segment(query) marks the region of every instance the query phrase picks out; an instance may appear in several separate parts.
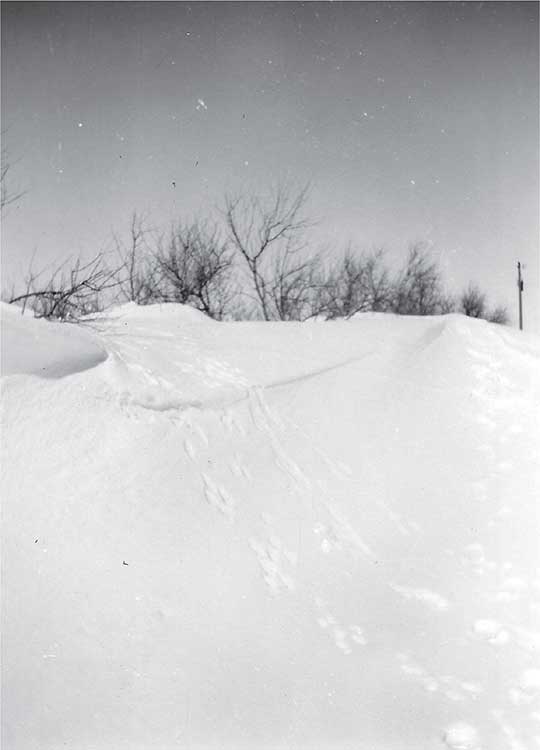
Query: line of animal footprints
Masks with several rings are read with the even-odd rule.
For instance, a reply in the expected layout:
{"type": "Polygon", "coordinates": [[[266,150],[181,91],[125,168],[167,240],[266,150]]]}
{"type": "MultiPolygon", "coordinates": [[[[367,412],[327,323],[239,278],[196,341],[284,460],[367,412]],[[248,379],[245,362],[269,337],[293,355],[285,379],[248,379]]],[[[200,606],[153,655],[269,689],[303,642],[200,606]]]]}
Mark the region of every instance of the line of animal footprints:
{"type": "Polygon", "coordinates": [[[318,597],[314,602],[320,611],[317,621],[318,625],[324,630],[328,630],[332,637],[337,648],[347,655],[352,653],[353,644],[359,646],[363,646],[367,645],[367,640],[362,629],[358,625],[346,626],[342,625],[335,616],[326,611],[324,604],[318,597]]]}
{"type": "Polygon", "coordinates": [[[228,518],[232,518],[237,504],[237,502],[222,486],[218,485],[207,475],[203,473],[202,476],[204,484],[204,490],[205,496],[210,505],[211,505],[222,513],[228,518]]]}
{"type": "Polygon", "coordinates": [[[291,553],[284,549],[280,539],[273,534],[268,541],[264,542],[255,538],[251,538],[249,543],[257,558],[265,581],[273,593],[278,593],[283,589],[290,590],[294,590],[294,581],[291,575],[286,572],[287,568],[296,565],[296,558],[291,553]]]}

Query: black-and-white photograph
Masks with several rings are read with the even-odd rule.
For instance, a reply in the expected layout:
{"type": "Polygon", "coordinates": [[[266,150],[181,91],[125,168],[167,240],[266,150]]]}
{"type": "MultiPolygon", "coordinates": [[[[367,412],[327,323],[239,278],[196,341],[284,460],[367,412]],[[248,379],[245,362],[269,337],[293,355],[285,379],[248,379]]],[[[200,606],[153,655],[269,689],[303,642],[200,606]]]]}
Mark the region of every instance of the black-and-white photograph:
{"type": "Polygon", "coordinates": [[[5,1],[1,3],[1,247],[2,749],[11,750],[531,750],[540,747],[540,443],[539,2],[391,2],[5,1]]]}

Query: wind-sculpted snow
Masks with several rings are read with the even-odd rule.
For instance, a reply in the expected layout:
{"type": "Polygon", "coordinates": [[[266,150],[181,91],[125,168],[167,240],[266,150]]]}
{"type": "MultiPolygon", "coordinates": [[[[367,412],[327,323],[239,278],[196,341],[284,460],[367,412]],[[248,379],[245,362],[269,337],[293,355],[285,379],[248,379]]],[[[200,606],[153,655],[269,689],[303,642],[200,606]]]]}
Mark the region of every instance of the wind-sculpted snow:
{"type": "Polygon", "coordinates": [[[431,319],[365,315],[350,321],[310,324],[216,323],[181,305],[144,308],[128,305],[92,321],[92,340],[107,356],[99,365],[60,379],[5,378],[2,439],[4,550],[4,745],[8,750],[188,748],[195,750],[308,750],[509,750],[536,748],[540,734],[540,560],[538,540],[540,347],[532,337],[455,316],[431,319]]]}
{"type": "Polygon", "coordinates": [[[51,323],[47,321],[34,319],[31,315],[22,315],[20,308],[0,303],[1,321],[1,375],[30,374],[48,378],[57,378],[94,367],[106,359],[107,353],[91,333],[83,327],[65,323],[51,323]]]}

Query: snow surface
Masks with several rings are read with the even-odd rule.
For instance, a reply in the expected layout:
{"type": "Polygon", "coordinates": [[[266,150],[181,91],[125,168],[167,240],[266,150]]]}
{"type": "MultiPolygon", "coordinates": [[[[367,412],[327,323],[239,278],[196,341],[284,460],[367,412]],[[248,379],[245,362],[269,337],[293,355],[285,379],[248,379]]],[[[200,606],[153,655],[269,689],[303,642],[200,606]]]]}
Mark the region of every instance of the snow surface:
{"type": "Polygon", "coordinates": [[[1,357],[0,361],[2,374],[7,375],[19,373],[38,374],[44,377],[58,377],[89,368],[107,359],[107,353],[95,338],[79,326],[58,323],[52,324],[44,320],[34,319],[31,314],[21,314],[21,308],[0,302],[1,357]]]}
{"type": "Polygon", "coordinates": [[[38,322],[2,307],[3,408],[2,412],[3,582],[3,750],[240,749],[305,750],[526,750],[540,746],[540,646],[539,459],[540,345],[519,332],[460,317],[416,318],[376,315],[329,323],[216,323],[185,306],[126,306],[79,326],[38,322]]]}

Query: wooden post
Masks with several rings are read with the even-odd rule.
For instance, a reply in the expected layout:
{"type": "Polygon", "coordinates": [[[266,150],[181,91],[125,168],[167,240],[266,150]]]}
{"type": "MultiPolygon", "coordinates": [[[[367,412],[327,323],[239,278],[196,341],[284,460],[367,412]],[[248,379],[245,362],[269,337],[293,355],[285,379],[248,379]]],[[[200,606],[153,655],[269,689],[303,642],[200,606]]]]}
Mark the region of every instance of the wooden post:
{"type": "Polygon", "coordinates": [[[518,270],[518,288],[519,310],[519,329],[523,331],[523,318],[522,295],[524,286],[521,274],[521,264],[518,260],[517,266],[518,270]]]}

